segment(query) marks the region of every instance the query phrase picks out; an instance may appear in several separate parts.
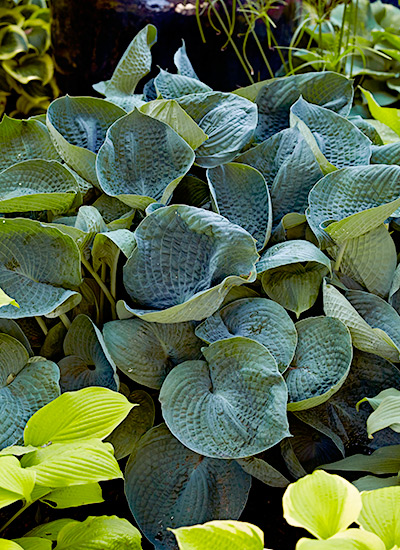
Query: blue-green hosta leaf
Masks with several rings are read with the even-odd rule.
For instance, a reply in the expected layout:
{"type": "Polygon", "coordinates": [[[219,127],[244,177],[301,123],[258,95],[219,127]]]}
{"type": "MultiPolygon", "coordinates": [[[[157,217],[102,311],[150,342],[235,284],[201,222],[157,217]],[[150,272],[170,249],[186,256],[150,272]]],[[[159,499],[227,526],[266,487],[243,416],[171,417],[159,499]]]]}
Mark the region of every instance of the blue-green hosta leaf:
{"type": "Polygon", "coordinates": [[[261,282],[264,290],[269,297],[287,309],[296,313],[297,317],[312,306],[316,301],[323,278],[332,270],[329,258],[310,242],[301,240],[295,240],[280,243],[269,248],[256,265],[257,271],[262,274],[261,282]]]}
{"type": "Polygon", "coordinates": [[[118,518],[117,516],[104,516],[96,517],[90,516],[82,522],[72,521],[63,527],[58,534],[56,548],[59,550],[121,550],[141,550],[141,535],[139,531],[125,519],[118,518]]]}
{"type": "Polygon", "coordinates": [[[309,207],[306,212],[308,223],[321,244],[327,246],[334,241],[339,244],[362,235],[380,226],[400,205],[400,166],[372,165],[370,166],[357,166],[341,169],[327,175],[316,184],[309,194],[309,207]]]}
{"type": "Polygon", "coordinates": [[[125,473],[125,491],[129,506],[140,528],[158,550],[176,549],[175,537],[167,529],[196,524],[217,519],[238,519],[245,505],[251,483],[251,477],[234,461],[217,460],[201,456],[188,449],[172,436],[166,426],[162,424],[152,429],[144,435],[128,461],[125,473]]]}
{"type": "Polygon", "coordinates": [[[200,349],[203,342],[194,333],[195,325],[191,322],[163,324],[155,322],[149,322],[136,318],[119,321],[112,321],[104,325],[103,331],[105,344],[115,363],[122,372],[139,384],[159,390],[165,378],[171,369],[178,364],[188,360],[200,359],[201,353],[200,349]]]}
{"type": "Polygon", "coordinates": [[[249,457],[236,460],[246,472],[269,486],[284,488],[290,483],[281,473],[263,459],[255,457],[249,457]]]}
{"type": "Polygon", "coordinates": [[[28,339],[23,331],[17,323],[18,322],[8,319],[0,319],[0,333],[6,334],[13,337],[21,343],[26,349],[30,357],[34,355],[30,344],[28,339]]]}
{"type": "MultiPolygon", "coordinates": [[[[340,265],[340,271],[367,288],[367,290],[382,297],[387,297],[389,292],[396,268],[397,256],[395,245],[393,240],[386,226],[382,225],[356,238],[347,240],[342,257],[340,265]]],[[[340,252],[340,246],[334,246],[327,249],[328,253],[336,260],[340,252]]]]}
{"type": "Polygon", "coordinates": [[[296,323],[296,328],[299,338],[294,359],[286,372],[285,377],[289,395],[288,410],[302,410],[314,407],[328,400],[332,395],[338,391],[345,381],[350,369],[352,358],[352,345],[350,333],[346,326],[339,320],[329,317],[315,317],[305,319],[296,323]]]}
{"type": "Polygon", "coordinates": [[[400,141],[396,143],[387,144],[380,146],[373,146],[372,149],[371,164],[393,164],[400,165],[400,141]]]}
{"type": "Polygon", "coordinates": [[[28,160],[17,163],[0,173],[0,212],[5,213],[50,210],[56,213],[64,212],[70,209],[80,194],[79,186],[72,174],[58,162],[43,160],[28,160]]]}
{"type": "Polygon", "coordinates": [[[60,384],[62,392],[69,391],[78,390],[88,386],[102,386],[117,391],[119,387],[119,378],[116,372],[116,366],[107,349],[101,333],[88,316],[84,315],[78,315],[73,321],[64,340],[64,352],[66,357],[58,362],[61,375],[60,380],[60,384]]]}
{"type": "Polygon", "coordinates": [[[134,92],[138,83],[144,76],[150,72],[152,60],[150,49],[157,39],[157,29],[152,25],[146,25],[134,38],[127,48],[124,54],[120,60],[110,80],[105,82],[101,82],[93,86],[96,91],[115,101],[123,101],[130,98],[134,92]]]}
{"type": "Polygon", "coordinates": [[[97,271],[103,263],[107,265],[113,273],[116,273],[118,261],[121,251],[127,259],[130,256],[136,244],[135,234],[126,229],[119,229],[105,233],[97,233],[94,239],[91,252],[92,254],[94,271],[97,271]]]}
{"type": "Polygon", "coordinates": [[[95,164],[97,154],[106,137],[107,129],[118,119],[126,114],[123,109],[103,99],[87,97],[74,97],[64,96],[53,101],[47,112],[47,124],[56,149],[65,162],[81,176],[94,185],[98,185],[95,164]]]}
{"type": "Polygon", "coordinates": [[[194,94],[181,97],[178,102],[188,114],[208,136],[208,140],[196,150],[196,164],[206,168],[211,168],[229,162],[250,142],[257,123],[257,106],[246,99],[229,93],[217,92],[210,92],[206,93],[194,94]]]}
{"type": "Polygon", "coordinates": [[[195,525],[191,527],[183,527],[172,530],[177,540],[178,544],[180,550],[244,550],[264,550],[264,534],[259,528],[251,524],[237,521],[212,521],[201,525],[195,525]]]}
{"type": "Polygon", "coordinates": [[[140,406],[134,407],[120,425],[108,436],[107,441],[113,445],[116,458],[119,460],[131,454],[140,439],[147,431],[153,427],[155,416],[155,406],[153,400],[149,394],[142,390],[135,390],[128,397],[129,401],[140,406]]]}
{"type": "Polygon", "coordinates": [[[301,96],[308,102],[319,105],[345,116],[349,114],[353,98],[353,92],[352,81],[341,75],[329,71],[320,73],[308,73],[266,81],[259,91],[255,100],[258,106],[259,114],[259,120],[255,134],[256,140],[260,142],[284,129],[289,127],[289,116],[290,108],[301,96]]]}
{"type": "Polygon", "coordinates": [[[2,456],[0,459],[0,506],[1,508],[19,500],[23,500],[29,502],[35,483],[35,478],[36,476],[34,472],[29,472],[23,469],[18,459],[13,456],[2,456]]]}
{"type": "Polygon", "coordinates": [[[0,170],[2,171],[16,163],[26,160],[34,159],[53,160],[61,160],[52,142],[47,128],[42,124],[35,120],[23,120],[11,119],[5,115],[0,123],[0,170]]]}
{"type": "MultiPolygon", "coordinates": [[[[63,487],[53,490],[49,489],[49,492],[39,500],[54,508],[60,509],[104,502],[101,486],[97,483],[90,483],[82,485],[63,487]]],[[[40,489],[44,489],[41,486],[40,489]]]]}
{"type": "Polygon", "coordinates": [[[196,335],[207,343],[213,343],[222,339],[242,336],[255,340],[264,345],[273,356],[281,373],[284,372],[292,360],[294,355],[297,342],[297,334],[295,326],[284,308],[274,301],[263,298],[242,298],[224,306],[196,328],[196,335]]]}
{"type": "Polygon", "coordinates": [[[65,393],[32,416],[26,426],[24,432],[24,444],[44,447],[50,443],[75,442],[82,439],[97,438],[103,439],[108,436],[127,415],[134,406],[121,394],[102,387],[90,387],[78,391],[65,393]]]}
{"type": "Polygon", "coordinates": [[[326,173],[339,168],[348,166],[369,164],[371,154],[371,142],[352,122],[329,109],[312,104],[300,97],[291,108],[290,114],[291,126],[298,124],[301,131],[314,153],[322,169],[326,173]]]}
{"type": "Polygon", "coordinates": [[[388,303],[378,296],[358,290],[347,290],[344,297],[333,285],[324,283],[323,295],[324,299],[324,310],[325,314],[340,320],[347,326],[351,333],[353,345],[360,350],[375,354],[395,362],[400,362],[400,316],[388,303]]]}
{"type": "Polygon", "coordinates": [[[140,109],[141,112],[167,124],[181,136],[188,144],[194,150],[207,140],[208,136],[203,131],[175,100],[162,99],[158,99],[144,104],[140,109]]]}
{"type": "Polygon", "coordinates": [[[11,318],[18,318],[43,315],[58,316],[61,309],[67,311],[79,303],[81,296],[76,292],[62,288],[76,288],[81,284],[80,261],[79,251],[72,239],[54,228],[29,219],[2,219],[0,225],[0,287],[17,301],[19,308],[10,305],[0,308],[0,317],[11,318]]]}
{"type": "Polygon", "coordinates": [[[55,363],[35,357],[22,368],[16,364],[16,373],[13,372],[11,365],[9,367],[9,375],[6,380],[1,380],[0,398],[1,437],[0,442],[1,449],[13,444],[22,438],[24,428],[28,420],[35,412],[58,396],[60,392],[59,385],[59,369],[55,363]]]}
{"type": "Polygon", "coordinates": [[[182,46],[178,49],[174,55],[174,63],[177,69],[179,74],[185,76],[192,78],[198,79],[198,78],[189,59],[187,54],[185,41],[182,38],[182,46]]]}
{"type": "Polygon", "coordinates": [[[255,281],[255,262],[258,256],[253,239],[248,232],[217,214],[193,207],[178,205],[157,209],[146,217],[137,228],[135,234],[137,245],[124,267],[124,285],[131,298],[150,310],[130,310],[145,320],[168,323],[203,319],[216,311],[221,304],[225,296],[233,286],[255,281]],[[183,254],[177,254],[178,249],[183,254]]]}
{"type": "MultiPolygon", "coordinates": [[[[374,125],[373,125],[367,120],[358,115],[356,116],[351,116],[347,118],[358,128],[371,140],[373,144],[372,149],[372,153],[371,162],[373,162],[372,159],[375,150],[380,148],[376,146],[383,146],[383,141],[374,125]]],[[[384,162],[377,162],[380,164],[387,164],[384,162]]]]}
{"type": "Polygon", "coordinates": [[[232,222],[244,228],[253,236],[257,243],[257,249],[263,249],[269,240],[272,224],[272,208],[270,195],[266,181],[260,172],[252,167],[245,164],[233,163],[229,163],[206,170],[212,198],[214,210],[232,222]]]}
{"type": "Polygon", "coordinates": [[[202,82],[198,78],[177,74],[172,74],[160,68],[160,72],[155,79],[154,83],[157,93],[164,99],[176,99],[186,95],[212,92],[212,88],[202,82]]]}
{"type": "Polygon", "coordinates": [[[398,265],[394,273],[389,292],[389,296],[388,301],[399,314],[400,309],[399,305],[400,293],[398,292],[400,288],[400,266],[398,265]]]}
{"type": "Polygon", "coordinates": [[[161,403],[163,416],[172,433],[187,447],[196,452],[215,458],[241,458],[253,455],[268,449],[289,435],[286,412],[287,398],[287,389],[273,357],[265,347],[253,340],[241,337],[236,337],[215,342],[202,350],[206,361],[187,361],[176,367],[169,373],[161,389],[159,398],[161,403]]]}
{"type": "Polygon", "coordinates": [[[94,201],[92,205],[99,211],[104,220],[106,224],[108,224],[125,216],[133,214],[134,216],[134,211],[127,205],[115,198],[104,194],[102,194],[99,198],[94,201]]]}
{"type": "Polygon", "coordinates": [[[143,209],[152,202],[160,200],[164,202],[168,199],[176,186],[192,165],[194,160],[194,153],[192,149],[170,126],[135,109],[135,110],[116,121],[109,129],[105,141],[98,154],[96,163],[98,180],[102,190],[107,194],[118,198],[130,206],[143,209]]]}
{"type": "Polygon", "coordinates": [[[397,548],[400,542],[400,519],[398,514],[400,499],[400,487],[387,487],[371,491],[366,491],[361,494],[362,508],[359,516],[356,521],[364,529],[375,534],[380,537],[388,549],[397,548]]]}

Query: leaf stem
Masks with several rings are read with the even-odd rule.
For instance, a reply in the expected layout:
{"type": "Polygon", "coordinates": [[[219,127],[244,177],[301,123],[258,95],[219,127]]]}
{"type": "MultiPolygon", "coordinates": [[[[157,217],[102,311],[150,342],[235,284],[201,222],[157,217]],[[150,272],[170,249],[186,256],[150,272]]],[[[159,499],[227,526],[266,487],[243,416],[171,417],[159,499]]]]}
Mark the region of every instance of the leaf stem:
{"type": "Polygon", "coordinates": [[[65,313],[59,315],[59,318],[64,325],[67,329],[68,330],[70,328],[71,324],[71,322],[65,313]]]}
{"type": "Polygon", "coordinates": [[[23,507],[12,516],[0,529],[0,533],[1,533],[18,517],[35,501],[31,501],[33,502],[26,502],[23,507]]]}
{"type": "Polygon", "coordinates": [[[47,336],[48,332],[47,326],[46,325],[43,319],[39,316],[35,316],[35,318],[37,322],[45,336],[47,336]]]}
{"type": "Polygon", "coordinates": [[[113,310],[115,310],[115,301],[109,290],[100,277],[94,270],[88,261],[82,256],[82,263],[87,270],[92,276],[95,280],[101,289],[103,290],[104,294],[110,303],[113,310]]]}
{"type": "Polygon", "coordinates": [[[339,270],[343,257],[347,244],[348,241],[346,241],[340,245],[337,257],[335,262],[334,269],[335,271],[339,271],[339,270]]]}

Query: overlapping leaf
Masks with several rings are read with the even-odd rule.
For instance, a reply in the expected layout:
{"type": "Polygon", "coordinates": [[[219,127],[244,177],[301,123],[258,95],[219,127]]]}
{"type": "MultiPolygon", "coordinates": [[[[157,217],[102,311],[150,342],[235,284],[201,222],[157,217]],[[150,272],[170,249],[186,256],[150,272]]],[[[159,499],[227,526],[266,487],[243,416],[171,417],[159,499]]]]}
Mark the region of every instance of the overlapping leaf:
{"type": "Polygon", "coordinates": [[[227,550],[228,548],[232,550],[242,550],[244,547],[247,550],[263,550],[264,546],[264,533],[257,527],[248,523],[233,521],[212,521],[201,525],[197,525],[190,527],[183,527],[172,530],[177,539],[180,550],[227,550]]]}
{"type": "Polygon", "coordinates": [[[172,74],[160,69],[160,72],[155,79],[154,82],[155,87],[159,95],[164,99],[175,99],[183,96],[192,94],[212,92],[212,88],[202,82],[197,78],[180,74],[178,75],[172,74]]]}

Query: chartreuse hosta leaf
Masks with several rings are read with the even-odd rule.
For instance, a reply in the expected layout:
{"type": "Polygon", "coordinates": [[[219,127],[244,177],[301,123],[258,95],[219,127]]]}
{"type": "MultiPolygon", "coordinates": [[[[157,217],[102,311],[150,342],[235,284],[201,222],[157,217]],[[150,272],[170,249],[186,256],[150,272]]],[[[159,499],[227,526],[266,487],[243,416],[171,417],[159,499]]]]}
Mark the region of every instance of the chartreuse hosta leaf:
{"type": "Polygon", "coordinates": [[[400,519],[399,515],[400,495],[400,487],[387,487],[375,490],[361,493],[362,509],[357,521],[363,529],[373,533],[380,537],[386,546],[387,550],[400,546],[400,519]]]}
{"type": "Polygon", "coordinates": [[[171,99],[162,99],[148,102],[143,105],[139,110],[143,113],[164,122],[173,128],[188,144],[192,149],[196,149],[209,138],[203,131],[175,100],[171,99]]]}
{"type": "Polygon", "coordinates": [[[389,292],[396,268],[397,260],[396,248],[393,240],[386,226],[383,224],[378,227],[356,238],[347,240],[343,251],[339,245],[328,247],[327,251],[335,261],[341,254],[340,271],[349,276],[355,281],[367,288],[367,290],[382,297],[386,297],[389,292]]]}
{"type": "Polygon", "coordinates": [[[6,306],[8,305],[12,305],[16,307],[20,307],[19,306],[15,300],[9,296],[1,289],[0,290],[0,307],[6,306]]]}
{"type": "Polygon", "coordinates": [[[255,135],[258,142],[262,141],[282,130],[289,127],[289,116],[290,108],[301,96],[309,102],[321,105],[344,116],[348,114],[351,107],[353,96],[352,82],[343,76],[332,72],[325,72],[321,73],[308,73],[269,80],[247,88],[248,92],[252,89],[251,96],[244,88],[233,92],[256,102],[259,112],[259,119],[255,135]]]}
{"type": "MultiPolygon", "coordinates": [[[[75,485],[59,488],[54,490],[50,489],[40,500],[53,508],[61,509],[73,507],[77,507],[85,505],[99,503],[104,501],[102,494],[102,490],[98,482],[79,485],[75,485]]],[[[44,488],[39,486],[38,490],[47,490],[44,488]]]]}
{"type": "Polygon", "coordinates": [[[164,424],[150,430],[143,436],[131,455],[125,471],[125,491],[129,506],[139,527],[157,549],[171,550],[176,548],[176,539],[167,529],[227,518],[238,519],[245,505],[251,485],[251,477],[234,461],[217,460],[199,455],[186,448],[174,438],[164,424]]]}
{"type": "Polygon", "coordinates": [[[227,163],[207,170],[207,177],[210,188],[214,211],[218,213],[247,230],[255,239],[259,250],[265,247],[270,237],[272,224],[272,204],[267,184],[262,174],[254,168],[245,164],[235,163],[227,163]]]}
{"type": "Polygon", "coordinates": [[[361,90],[368,103],[368,107],[372,116],[379,121],[385,124],[400,136],[400,109],[385,107],[381,107],[376,101],[371,93],[371,92],[360,87],[361,90]]]}
{"type": "Polygon", "coordinates": [[[134,407],[120,425],[108,436],[107,441],[113,445],[115,452],[115,457],[119,460],[131,454],[140,439],[149,429],[153,427],[155,416],[155,406],[153,400],[149,394],[142,390],[135,390],[129,396],[129,401],[140,406],[134,407]]]}
{"type": "Polygon", "coordinates": [[[21,546],[17,543],[10,540],[2,539],[0,537],[0,543],[2,547],[2,549],[7,550],[23,550],[22,546],[21,546]]]}
{"type": "Polygon", "coordinates": [[[287,489],[283,497],[284,517],[290,525],[304,528],[319,539],[327,539],[338,533],[346,530],[359,516],[362,505],[360,493],[350,482],[336,475],[332,475],[317,469],[313,474],[308,475],[292,484],[287,489]]]}
{"type": "Polygon", "coordinates": [[[35,53],[28,53],[16,59],[12,59],[6,60],[1,64],[7,74],[22,84],[26,84],[34,80],[39,81],[44,85],[48,84],[52,78],[54,73],[54,65],[51,57],[47,53],[39,56],[35,53]]]}
{"type": "Polygon", "coordinates": [[[305,538],[301,538],[296,545],[296,550],[386,550],[385,544],[383,542],[378,536],[373,533],[361,530],[362,529],[349,529],[339,533],[325,540],[318,540],[305,538]]]}
{"type": "Polygon", "coordinates": [[[329,317],[311,317],[295,323],[299,338],[294,358],[285,375],[285,380],[288,387],[289,397],[288,410],[302,410],[314,407],[328,400],[332,395],[338,391],[345,381],[350,369],[352,358],[352,344],[349,330],[340,320],[329,317]]]}
{"type": "Polygon", "coordinates": [[[66,357],[59,361],[59,366],[61,375],[60,380],[60,387],[63,392],[67,391],[78,390],[88,386],[100,386],[108,388],[115,391],[119,390],[119,378],[116,372],[116,366],[108,351],[100,331],[88,316],[80,314],[73,321],[65,338],[63,346],[66,357]]]}
{"type": "Polygon", "coordinates": [[[135,97],[133,95],[137,85],[144,76],[150,72],[152,60],[150,49],[157,39],[157,29],[152,25],[146,25],[134,38],[127,48],[124,54],[120,60],[110,80],[93,85],[94,89],[116,103],[130,111],[135,103],[135,97]]]}
{"type": "Polygon", "coordinates": [[[248,523],[236,521],[222,520],[218,521],[213,521],[200,525],[194,525],[190,527],[182,527],[170,530],[175,534],[180,550],[264,550],[264,533],[257,527],[248,523]]]}
{"type": "Polygon", "coordinates": [[[172,74],[160,68],[160,72],[154,80],[154,84],[157,92],[164,99],[175,99],[187,95],[201,93],[212,92],[212,88],[200,81],[199,79],[187,76],[172,74]]]}
{"type": "Polygon", "coordinates": [[[133,111],[116,121],[109,129],[105,140],[98,154],[96,163],[98,180],[101,188],[106,194],[116,197],[132,207],[143,209],[152,202],[158,201],[165,202],[170,196],[176,186],[192,165],[195,157],[193,150],[169,125],[135,109],[133,111]]]}
{"type": "Polygon", "coordinates": [[[369,166],[355,166],[342,169],[327,175],[316,184],[309,194],[309,207],[306,213],[308,222],[311,228],[321,244],[327,246],[334,240],[338,245],[360,236],[380,226],[400,205],[400,166],[376,165],[369,166]]]}
{"type": "Polygon", "coordinates": [[[0,59],[5,60],[13,58],[17,54],[23,52],[27,52],[29,47],[27,37],[24,31],[17,25],[7,25],[3,26],[0,32],[0,59]]]}
{"type": "Polygon", "coordinates": [[[196,151],[196,164],[206,168],[211,168],[231,161],[251,140],[257,123],[257,107],[246,99],[229,93],[216,92],[190,94],[177,99],[178,103],[209,137],[196,151]]]}
{"type": "Polygon", "coordinates": [[[7,506],[10,504],[19,500],[23,500],[29,502],[35,483],[36,474],[22,468],[18,459],[13,456],[2,456],[0,459],[0,508],[7,506]]]}
{"type": "Polygon", "coordinates": [[[15,299],[19,306],[10,305],[0,308],[0,317],[11,318],[18,318],[44,315],[57,316],[61,310],[67,311],[79,303],[81,295],[71,290],[66,290],[62,288],[77,288],[81,283],[81,269],[79,250],[72,239],[58,230],[36,221],[22,219],[2,219],[0,223],[0,287],[8,295],[15,299]]]}
{"type": "Polygon", "coordinates": [[[56,213],[67,212],[80,197],[80,190],[77,182],[71,173],[58,162],[38,159],[23,161],[15,164],[0,173],[0,212],[5,213],[50,210],[56,213]]]}
{"type": "Polygon", "coordinates": [[[109,435],[113,430],[128,414],[135,405],[131,404],[123,395],[102,387],[89,387],[78,391],[65,393],[38,411],[27,423],[24,432],[24,444],[38,447],[45,446],[51,443],[64,443],[96,438],[102,439],[109,435]]]}
{"type": "Polygon", "coordinates": [[[367,427],[368,435],[371,439],[374,433],[382,429],[389,427],[396,432],[400,432],[400,392],[393,388],[391,389],[384,390],[373,399],[365,398],[372,405],[374,412],[369,417],[367,421],[367,427]]]}
{"type": "Polygon", "coordinates": [[[332,285],[324,283],[323,293],[325,314],[341,320],[349,329],[352,336],[353,345],[360,350],[375,354],[395,362],[400,361],[400,315],[386,302],[377,296],[363,291],[349,290],[344,296],[332,285]]]}
{"type": "Polygon", "coordinates": [[[75,520],[64,518],[46,523],[35,527],[31,530],[24,536],[29,537],[38,537],[43,539],[47,539],[52,541],[56,541],[59,533],[63,527],[71,522],[74,522],[75,520]]]}
{"type": "Polygon", "coordinates": [[[1,171],[19,162],[32,159],[55,160],[61,160],[52,142],[47,128],[42,124],[35,120],[23,120],[11,119],[5,115],[0,123],[0,169],[1,171]]]}
{"type": "MultiPolygon", "coordinates": [[[[230,222],[220,215],[198,208],[180,205],[156,209],[144,219],[135,231],[137,245],[124,267],[124,285],[131,298],[141,306],[149,309],[128,309],[145,320],[166,323],[174,323],[192,320],[202,320],[216,311],[229,291],[234,286],[255,280],[255,263],[258,257],[254,240],[247,231],[230,222]],[[177,249],[183,252],[177,255],[177,249]]],[[[124,306],[121,304],[118,310],[119,316],[124,315],[124,306]]]]}
{"type": "Polygon", "coordinates": [[[185,361],[199,359],[201,355],[200,349],[202,344],[201,340],[196,336],[194,323],[190,322],[163,324],[155,322],[148,322],[138,318],[119,321],[112,321],[104,325],[103,332],[105,343],[110,354],[118,368],[131,379],[138,383],[151,388],[160,389],[165,377],[174,366],[185,361]]]}
{"type": "Polygon", "coordinates": [[[252,339],[237,337],[218,341],[202,349],[206,361],[187,361],[174,368],[168,375],[161,389],[159,398],[161,403],[163,416],[172,433],[187,447],[196,452],[215,458],[240,458],[254,455],[271,447],[289,435],[286,411],[287,401],[287,389],[273,357],[265,347],[252,339]]]}
{"type": "Polygon", "coordinates": [[[65,162],[86,180],[97,186],[97,180],[95,164],[97,154],[106,137],[107,129],[119,118],[126,114],[124,110],[113,104],[102,99],[89,97],[71,97],[67,95],[52,102],[47,112],[47,124],[56,149],[65,162]]]}
{"type": "Polygon", "coordinates": [[[287,309],[296,313],[297,317],[312,306],[316,301],[323,278],[331,271],[331,263],[328,257],[310,242],[302,240],[294,240],[274,245],[265,252],[256,266],[258,273],[262,274],[261,279],[263,289],[269,297],[287,309]]]}
{"type": "Polygon", "coordinates": [[[196,335],[207,343],[212,343],[222,339],[242,336],[255,340],[264,345],[273,356],[281,373],[284,372],[293,358],[297,342],[297,333],[294,324],[283,307],[274,301],[263,298],[242,298],[228,304],[208,318],[196,328],[196,335]]]}

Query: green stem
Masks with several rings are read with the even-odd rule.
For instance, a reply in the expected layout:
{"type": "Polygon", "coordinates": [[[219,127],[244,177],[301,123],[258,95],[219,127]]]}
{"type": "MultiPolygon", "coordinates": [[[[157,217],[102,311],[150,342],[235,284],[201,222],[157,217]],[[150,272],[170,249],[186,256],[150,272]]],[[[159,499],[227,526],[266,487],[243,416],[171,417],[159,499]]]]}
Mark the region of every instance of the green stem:
{"type": "Polygon", "coordinates": [[[71,322],[65,313],[59,315],[59,318],[64,325],[67,329],[68,330],[70,328],[71,324],[71,322]]]}
{"type": "Polygon", "coordinates": [[[0,533],[1,533],[18,517],[35,501],[34,501],[27,503],[8,520],[0,529],[0,533]]]}
{"type": "MultiPolygon", "coordinates": [[[[101,288],[99,303],[100,314],[101,320],[103,317],[105,295],[103,289],[101,288]]],[[[104,263],[102,263],[101,268],[100,276],[105,285],[107,265],[104,263]]]]}
{"type": "Polygon", "coordinates": [[[347,244],[348,241],[346,241],[340,245],[337,257],[335,262],[334,269],[335,271],[339,271],[339,270],[343,257],[347,244]]]}
{"type": "Polygon", "coordinates": [[[46,325],[43,319],[39,316],[35,316],[35,318],[38,324],[46,337],[47,333],[48,335],[48,330],[46,325]]]}
{"type": "Polygon", "coordinates": [[[344,32],[345,22],[346,21],[347,1],[344,5],[340,31],[339,35],[338,48],[337,53],[337,57],[339,60],[340,58],[339,66],[339,73],[341,70],[341,57],[340,59],[341,54],[342,48],[342,44],[344,32]]]}
{"type": "MultiPolygon", "coordinates": [[[[356,0],[355,15],[354,21],[353,38],[353,46],[355,46],[356,42],[357,30],[357,26],[358,10],[359,4],[358,0],[356,0]]],[[[351,79],[352,77],[353,67],[354,63],[354,52],[351,58],[350,77],[351,79]]]]}
{"type": "Polygon", "coordinates": [[[200,0],[196,0],[196,19],[199,30],[201,37],[203,43],[206,43],[206,41],[204,33],[201,22],[200,15],[200,0]]]}
{"type": "Polygon", "coordinates": [[[97,273],[94,270],[88,261],[82,256],[82,263],[87,270],[95,280],[99,286],[103,291],[106,297],[110,303],[113,310],[115,310],[115,301],[111,294],[109,290],[97,273]]]}
{"type": "Polygon", "coordinates": [[[281,61],[286,73],[288,72],[287,70],[288,68],[286,62],[282,53],[279,45],[272,31],[271,32],[271,37],[275,47],[281,60],[281,61]]]}

